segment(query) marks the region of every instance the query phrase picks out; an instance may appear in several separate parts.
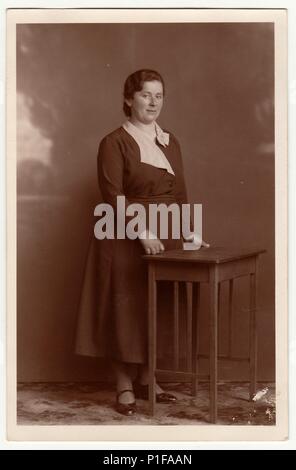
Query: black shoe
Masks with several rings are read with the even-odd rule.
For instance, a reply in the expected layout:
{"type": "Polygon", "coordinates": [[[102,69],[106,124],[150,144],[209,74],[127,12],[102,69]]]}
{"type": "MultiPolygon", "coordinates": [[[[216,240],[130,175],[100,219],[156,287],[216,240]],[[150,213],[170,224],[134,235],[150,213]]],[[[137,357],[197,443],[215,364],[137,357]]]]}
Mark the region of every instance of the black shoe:
{"type": "MultiPolygon", "coordinates": [[[[149,386],[147,385],[143,385],[139,383],[135,383],[134,385],[134,389],[135,397],[141,399],[148,400],[149,396],[149,386]]],[[[169,393],[163,392],[159,392],[161,393],[156,393],[156,402],[159,403],[167,403],[165,404],[175,403],[178,399],[173,395],[169,393]]]]}
{"type": "Polygon", "coordinates": [[[126,416],[133,416],[136,412],[136,401],[129,403],[123,404],[125,403],[120,403],[118,400],[120,396],[121,395],[126,392],[130,392],[134,393],[133,390],[127,389],[126,389],[117,393],[116,400],[116,404],[115,408],[117,412],[126,416]]]}

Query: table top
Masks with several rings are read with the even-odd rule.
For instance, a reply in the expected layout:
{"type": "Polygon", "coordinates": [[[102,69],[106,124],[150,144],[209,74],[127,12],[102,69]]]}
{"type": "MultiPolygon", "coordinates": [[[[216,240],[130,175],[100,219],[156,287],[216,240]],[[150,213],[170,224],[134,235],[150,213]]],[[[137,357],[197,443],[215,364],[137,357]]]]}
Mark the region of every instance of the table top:
{"type": "Polygon", "coordinates": [[[143,258],[147,261],[155,261],[160,262],[171,261],[180,262],[201,263],[216,264],[243,259],[261,254],[266,252],[266,250],[261,248],[252,248],[248,249],[244,248],[239,249],[226,247],[211,247],[207,248],[203,247],[198,250],[184,250],[180,249],[176,250],[171,250],[155,255],[144,255],[143,258]]]}

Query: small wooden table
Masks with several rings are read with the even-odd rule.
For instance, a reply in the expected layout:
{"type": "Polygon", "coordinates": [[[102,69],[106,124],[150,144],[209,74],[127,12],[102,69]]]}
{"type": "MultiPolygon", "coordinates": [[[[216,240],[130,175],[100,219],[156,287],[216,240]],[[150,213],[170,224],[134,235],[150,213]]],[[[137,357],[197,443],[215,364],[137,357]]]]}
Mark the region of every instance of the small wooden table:
{"type": "MultiPolygon", "coordinates": [[[[218,366],[218,315],[220,283],[224,281],[229,281],[229,315],[232,316],[234,279],[244,276],[249,276],[250,280],[249,302],[250,324],[249,357],[245,360],[249,361],[250,383],[250,400],[256,391],[257,359],[257,328],[256,315],[257,303],[258,263],[259,255],[267,251],[263,249],[240,249],[214,248],[210,247],[194,251],[174,250],[157,255],[145,255],[144,259],[148,262],[148,316],[149,328],[148,337],[149,359],[149,409],[152,416],[155,411],[155,375],[160,372],[168,372],[156,368],[157,351],[156,346],[157,324],[157,281],[173,281],[174,286],[174,372],[176,379],[185,373],[179,371],[179,282],[185,282],[187,295],[187,323],[186,330],[187,343],[186,350],[187,374],[192,384],[192,394],[196,397],[198,380],[198,337],[197,332],[200,290],[201,283],[208,283],[210,288],[210,350],[209,354],[210,364],[209,376],[210,386],[210,422],[217,423],[217,388],[218,366]]],[[[226,358],[231,359],[230,355],[226,358]]]]}

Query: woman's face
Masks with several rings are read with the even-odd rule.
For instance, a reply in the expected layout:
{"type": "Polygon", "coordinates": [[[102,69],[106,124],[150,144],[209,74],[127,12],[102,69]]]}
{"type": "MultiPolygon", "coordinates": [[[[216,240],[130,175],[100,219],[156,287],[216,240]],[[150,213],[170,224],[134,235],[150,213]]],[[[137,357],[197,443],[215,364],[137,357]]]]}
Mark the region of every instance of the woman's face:
{"type": "Polygon", "coordinates": [[[142,90],[135,92],[132,99],[126,99],[126,103],[130,106],[131,112],[131,118],[139,121],[144,124],[149,124],[156,120],[158,117],[162,108],[163,102],[163,87],[161,82],[154,80],[156,81],[148,81],[143,83],[142,90]]]}

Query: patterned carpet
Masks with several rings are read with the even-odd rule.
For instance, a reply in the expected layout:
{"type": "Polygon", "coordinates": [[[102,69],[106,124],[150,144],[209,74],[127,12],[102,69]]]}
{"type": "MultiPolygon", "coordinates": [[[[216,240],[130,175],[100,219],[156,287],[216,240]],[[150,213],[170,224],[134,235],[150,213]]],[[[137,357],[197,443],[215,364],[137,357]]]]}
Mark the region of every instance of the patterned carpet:
{"type": "MultiPolygon", "coordinates": [[[[174,392],[178,399],[177,404],[171,405],[157,404],[155,416],[150,418],[148,411],[147,401],[137,400],[137,414],[132,417],[126,417],[121,415],[114,410],[115,393],[110,384],[94,383],[19,383],[18,388],[18,425],[96,425],[107,424],[166,425],[203,425],[208,424],[209,389],[207,383],[200,383],[197,399],[193,398],[190,394],[189,384],[165,384],[164,389],[174,392]]],[[[275,425],[275,393],[274,384],[267,383],[259,384],[256,400],[250,402],[248,398],[248,383],[220,383],[219,387],[218,400],[218,424],[229,425],[275,425]]]]}

